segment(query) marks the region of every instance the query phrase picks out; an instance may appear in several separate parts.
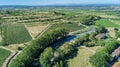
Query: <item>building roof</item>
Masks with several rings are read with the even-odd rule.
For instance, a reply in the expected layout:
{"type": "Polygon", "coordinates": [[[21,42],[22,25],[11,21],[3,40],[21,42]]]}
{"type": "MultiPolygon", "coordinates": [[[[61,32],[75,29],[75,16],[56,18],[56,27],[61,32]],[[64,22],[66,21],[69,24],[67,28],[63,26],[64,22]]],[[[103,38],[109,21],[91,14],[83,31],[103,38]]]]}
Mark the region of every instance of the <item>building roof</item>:
{"type": "Polygon", "coordinates": [[[104,33],[103,33],[96,35],[95,38],[98,39],[102,39],[106,37],[106,34],[104,33]]]}
{"type": "Polygon", "coordinates": [[[119,46],[116,50],[115,49],[113,53],[112,51],[112,57],[118,57],[116,56],[120,55],[120,48],[119,46]]]}
{"type": "Polygon", "coordinates": [[[120,67],[120,62],[117,62],[114,64],[113,65],[112,67],[120,67]]]}

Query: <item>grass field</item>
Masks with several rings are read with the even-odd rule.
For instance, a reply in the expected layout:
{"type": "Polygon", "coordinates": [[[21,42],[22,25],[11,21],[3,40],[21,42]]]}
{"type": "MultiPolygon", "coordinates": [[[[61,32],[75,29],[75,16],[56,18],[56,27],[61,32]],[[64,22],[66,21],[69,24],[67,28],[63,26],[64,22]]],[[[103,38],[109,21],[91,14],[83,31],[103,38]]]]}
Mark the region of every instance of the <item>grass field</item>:
{"type": "Polygon", "coordinates": [[[101,25],[105,27],[120,27],[120,26],[112,22],[107,19],[102,19],[97,21],[96,20],[96,25],[101,25]]]}
{"type": "Polygon", "coordinates": [[[88,50],[89,49],[95,51],[99,50],[99,49],[103,47],[97,46],[95,47],[90,47],[87,49],[80,47],[79,47],[77,56],[73,58],[68,60],[68,67],[94,67],[90,64],[89,60],[89,57],[93,55],[94,53],[88,50]]]}
{"type": "Polygon", "coordinates": [[[9,56],[11,52],[8,51],[0,48],[0,67],[2,66],[2,64],[8,56],[9,56]]]}
{"type": "Polygon", "coordinates": [[[88,50],[87,50],[84,48],[79,48],[78,53],[76,57],[69,60],[68,61],[68,67],[93,67],[89,62],[89,57],[93,55],[93,53],[88,50]]]}
{"type": "Polygon", "coordinates": [[[75,24],[70,24],[64,23],[66,24],[56,24],[51,26],[47,31],[51,30],[52,29],[65,27],[66,28],[72,32],[78,30],[85,28],[86,27],[81,25],[75,24]]]}
{"type": "Polygon", "coordinates": [[[5,37],[6,35],[6,40],[7,44],[17,44],[26,42],[31,40],[32,39],[28,31],[23,24],[10,24],[12,25],[8,25],[6,29],[6,33],[5,37]]]}

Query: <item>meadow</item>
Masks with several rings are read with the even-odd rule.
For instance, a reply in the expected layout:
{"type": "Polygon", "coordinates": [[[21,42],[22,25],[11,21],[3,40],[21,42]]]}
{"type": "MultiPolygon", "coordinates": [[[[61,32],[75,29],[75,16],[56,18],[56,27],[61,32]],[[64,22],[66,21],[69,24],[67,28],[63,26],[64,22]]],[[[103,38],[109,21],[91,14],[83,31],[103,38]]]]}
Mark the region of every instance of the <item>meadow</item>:
{"type": "Polygon", "coordinates": [[[9,56],[11,52],[8,51],[1,48],[0,49],[0,67],[1,67],[2,64],[8,56],[9,56]]]}
{"type": "Polygon", "coordinates": [[[93,55],[90,51],[83,48],[79,48],[78,51],[78,53],[76,57],[68,60],[68,67],[93,67],[89,62],[89,57],[93,55]]]}
{"type": "Polygon", "coordinates": [[[114,23],[107,19],[102,19],[97,21],[96,20],[96,25],[100,25],[106,27],[120,27],[120,26],[114,23]]]}

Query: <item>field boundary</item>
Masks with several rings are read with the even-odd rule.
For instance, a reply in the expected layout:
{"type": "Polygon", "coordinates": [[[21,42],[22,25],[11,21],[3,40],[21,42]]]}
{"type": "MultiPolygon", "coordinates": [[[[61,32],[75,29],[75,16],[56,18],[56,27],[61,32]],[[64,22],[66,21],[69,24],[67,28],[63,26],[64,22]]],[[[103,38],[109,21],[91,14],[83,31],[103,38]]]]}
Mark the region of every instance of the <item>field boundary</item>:
{"type": "Polygon", "coordinates": [[[34,38],[30,32],[29,31],[26,24],[24,22],[23,24],[29,33],[33,40],[34,40],[34,38]]]}

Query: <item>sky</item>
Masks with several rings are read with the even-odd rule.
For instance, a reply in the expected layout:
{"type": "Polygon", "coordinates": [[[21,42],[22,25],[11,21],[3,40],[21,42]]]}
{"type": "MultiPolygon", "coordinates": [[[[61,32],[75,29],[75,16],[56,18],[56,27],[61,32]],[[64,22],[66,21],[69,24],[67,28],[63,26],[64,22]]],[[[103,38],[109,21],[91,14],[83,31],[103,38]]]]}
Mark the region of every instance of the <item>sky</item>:
{"type": "Polygon", "coordinates": [[[120,0],[0,0],[0,5],[64,5],[77,4],[120,4],[120,0]]]}

